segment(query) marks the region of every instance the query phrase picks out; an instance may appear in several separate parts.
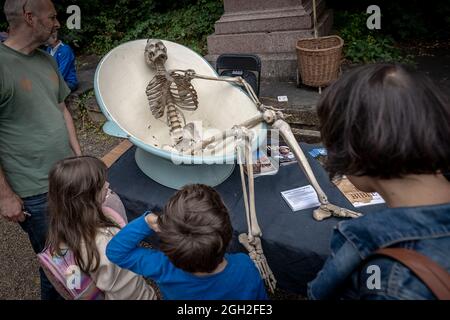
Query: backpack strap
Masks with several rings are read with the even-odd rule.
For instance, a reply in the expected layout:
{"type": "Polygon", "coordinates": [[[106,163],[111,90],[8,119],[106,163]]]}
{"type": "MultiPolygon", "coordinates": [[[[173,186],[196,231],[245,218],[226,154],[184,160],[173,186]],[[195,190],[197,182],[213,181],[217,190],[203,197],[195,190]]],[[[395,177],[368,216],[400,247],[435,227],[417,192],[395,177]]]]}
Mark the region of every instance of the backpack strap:
{"type": "Polygon", "coordinates": [[[106,198],[103,204],[102,203],[103,208],[107,207],[112,209],[122,217],[121,221],[122,220],[124,220],[126,224],[128,221],[125,208],[122,201],[118,195],[110,189],[108,189],[107,193],[106,198]]]}
{"type": "Polygon", "coordinates": [[[439,300],[450,300],[450,275],[443,267],[424,255],[412,250],[403,248],[384,248],[376,251],[373,255],[378,256],[386,256],[395,260],[401,263],[412,271],[429,289],[439,300]]]}
{"type": "Polygon", "coordinates": [[[115,222],[122,228],[126,225],[126,223],[122,216],[116,211],[115,210],[111,208],[106,206],[102,206],[102,210],[105,215],[111,218],[115,222]]]}

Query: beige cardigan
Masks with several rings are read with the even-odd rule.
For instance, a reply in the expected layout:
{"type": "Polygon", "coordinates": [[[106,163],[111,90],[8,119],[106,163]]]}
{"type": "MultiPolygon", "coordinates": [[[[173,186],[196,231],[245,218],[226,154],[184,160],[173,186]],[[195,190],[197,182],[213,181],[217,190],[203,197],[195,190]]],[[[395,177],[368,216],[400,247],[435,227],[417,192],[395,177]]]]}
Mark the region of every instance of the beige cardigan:
{"type": "Polygon", "coordinates": [[[123,269],[109,261],[106,255],[106,247],[111,239],[120,229],[115,228],[108,228],[97,233],[96,243],[100,256],[100,261],[99,268],[94,272],[90,272],[91,279],[95,282],[97,287],[104,292],[106,300],[150,300],[157,299],[154,290],[145,282],[144,278],[128,270],[123,269]]]}

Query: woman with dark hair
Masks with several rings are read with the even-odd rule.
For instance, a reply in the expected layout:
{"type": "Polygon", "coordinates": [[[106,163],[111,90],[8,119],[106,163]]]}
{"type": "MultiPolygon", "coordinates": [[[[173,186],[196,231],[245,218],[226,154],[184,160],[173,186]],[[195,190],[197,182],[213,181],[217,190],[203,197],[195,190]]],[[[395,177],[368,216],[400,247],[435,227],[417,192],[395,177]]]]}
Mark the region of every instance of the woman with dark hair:
{"type": "Polygon", "coordinates": [[[373,64],[351,70],[328,88],[318,105],[318,111],[323,142],[328,152],[326,167],[332,178],[344,175],[359,189],[366,192],[378,192],[387,203],[389,208],[354,220],[342,221],[335,227],[331,242],[331,255],[314,281],[309,284],[308,291],[309,297],[313,299],[347,298],[352,299],[435,299],[433,293],[410,269],[390,258],[371,255],[379,249],[389,247],[410,249],[432,260],[448,272],[450,268],[450,183],[442,174],[450,170],[450,101],[429,78],[396,64],[373,64]]]}
{"type": "MultiPolygon", "coordinates": [[[[83,273],[88,275],[102,295],[106,300],[119,299],[123,300],[136,299],[154,299],[155,295],[153,289],[147,285],[143,278],[134,273],[119,267],[108,260],[105,253],[106,247],[111,238],[116,234],[125,223],[118,213],[109,208],[103,207],[107,193],[109,184],[106,180],[106,165],[100,160],[94,157],[86,156],[80,156],[63,159],[55,164],[49,173],[49,190],[48,195],[49,227],[46,250],[55,263],[53,270],[61,268],[61,265],[57,265],[61,259],[54,259],[54,257],[69,261],[74,260],[77,266],[83,273]]],[[[97,299],[97,295],[87,296],[80,299],[97,299]]],[[[74,267],[70,265],[66,268],[74,267]]],[[[54,286],[58,288],[58,283],[54,286]]]]}

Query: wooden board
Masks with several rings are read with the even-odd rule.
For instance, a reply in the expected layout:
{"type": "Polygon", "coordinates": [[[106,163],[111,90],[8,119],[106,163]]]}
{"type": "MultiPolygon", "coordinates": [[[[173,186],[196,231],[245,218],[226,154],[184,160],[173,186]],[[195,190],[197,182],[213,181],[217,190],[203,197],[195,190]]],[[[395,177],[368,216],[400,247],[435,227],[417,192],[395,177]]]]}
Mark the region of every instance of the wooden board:
{"type": "Polygon", "coordinates": [[[117,159],[119,159],[121,155],[125,153],[129,148],[133,146],[133,144],[127,140],[124,140],[107,154],[103,157],[102,156],[102,161],[105,163],[108,168],[112,166],[112,164],[114,164],[117,159]]]}

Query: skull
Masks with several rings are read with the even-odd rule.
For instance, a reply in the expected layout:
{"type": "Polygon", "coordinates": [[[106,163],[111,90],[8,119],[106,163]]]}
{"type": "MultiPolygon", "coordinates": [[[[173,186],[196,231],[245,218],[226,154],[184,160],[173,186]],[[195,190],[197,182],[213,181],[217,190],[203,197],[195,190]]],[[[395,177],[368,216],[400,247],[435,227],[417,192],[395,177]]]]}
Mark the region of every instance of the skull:
{"type": "Polygon", "coordinates": [[[161,40],[151,40],[149,39],[145,48],[145,60],[147,64],[151,67],[155,68],[155,65],[159,59],[160,63],[164,64],[167,59],[167,49],[161,40]]]}

